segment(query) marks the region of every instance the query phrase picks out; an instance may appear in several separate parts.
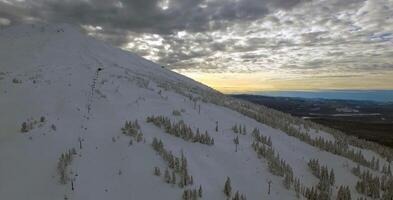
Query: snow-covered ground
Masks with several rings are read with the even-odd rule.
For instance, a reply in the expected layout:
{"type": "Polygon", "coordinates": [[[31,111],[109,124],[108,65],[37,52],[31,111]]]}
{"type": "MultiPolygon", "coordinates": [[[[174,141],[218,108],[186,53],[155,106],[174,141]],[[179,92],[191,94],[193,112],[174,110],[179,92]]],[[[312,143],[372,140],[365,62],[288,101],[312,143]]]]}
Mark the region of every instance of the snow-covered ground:
{"type": "MultiPolygon", "coordinates": [[[[233,190],[245,194],[249,200],[266,199],[296,199],[294,189],[286,190],[281,177],[270,174],[265,158],[259,159],[251,146],[252,140],[251,131],[257,127],[263,135],[271,137],[274,148],[286,162],[292,166],[294,174],[307,186],[315,186],[319,181],[312,174],[306,163],[311,159],[319,159],[320,163],[334,169],[336,181],[333,191],[334,198],[339,185],[349,185],[353,199],[362,196],[354,190],[358,178],[350,172],[357,164],[350,160],[319,149],[230,109],[207,102],[198,101],[194,102],[190,98],[172,90],[166,90],[160,86],[164,83],[210,91],[211,89],[190,79],[173,72],[131,53],[126,52],[85,36],[76,29],[68,25],[22,25],[0,31],[0,199],[15,200],[48,200],[68,198],[77,200],[100,199],[180,199],[184,189],[164,183],[163,178],[153,175],[154,167],[159,167],[163,173],[167,163],[150,147],[154,136],[161,139],[168,150],[179,156],[182,150],[187,158],[190,173],[194,178],[194,184],[191,188],[203,187],[203,199],[225,199],[223,191],[225,179],[231,177],[233,190]],[[146,117],[152,115],[161,115],[169,117],[175,121],[182,120],[194,130],[207,131],[215,139],[215,144],[211,146],[188,142],[168,134],[150,123],[146,123],[146,117]],[[71,190],[71,182],[60,184],[57,166],[60,155],[75,147],[77,153],[69,167],[75,190],[71,190]],[[126,120],[136,120],[140,123],[144,141],[129,145],[130,137],[122,134],[121,130],[126,120]],[[248,134],[239,136],[239,148],[236,153],[233,140],[236,135],[231,129],[234,124],[246,125],[248,134]],[[26,133],[21,132],[22,122],[32,122],[33,128],[26,133]],[[182,110],[180,117],[172,115],[173,110],[182,110]],[[271,180],[271,193],[268,195],[268,184],[271,180]],[[218,120],[218,132],[214,131],[218,120]],[[46,119],[39,123],[42,115],[46,119]]],[[[311,131],[312,138],[322,137],[334,140],[328,133],[311,131]]],[[[367,150],[366,156],[369,160],[373,156],[382,159],[378,154],[367,150]]]]}

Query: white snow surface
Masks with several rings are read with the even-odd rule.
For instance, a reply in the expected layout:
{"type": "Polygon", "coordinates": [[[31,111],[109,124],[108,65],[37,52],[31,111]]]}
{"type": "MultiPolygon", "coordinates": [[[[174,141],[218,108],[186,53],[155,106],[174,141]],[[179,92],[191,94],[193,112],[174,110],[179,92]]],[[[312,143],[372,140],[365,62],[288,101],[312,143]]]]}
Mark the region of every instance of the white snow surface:
{"type": "Polygon", "coordinates": [[[163,89],[157,86],[164,82],[208,90],[212,89],[129,52],[123,51],[86,36],[77,29],[65,24],[59,25],[23,25],[11,27],[0,31],[0,199],[11,200],[47,200],[64,199],[64,195],[73,200],[118,200],[161,199],[180,200],[183,190],[165,183],[162,178],[153,175],[154,166],[160,167],[163,172],[167,165],[154,151],[150,146],[153,136],[162,139],[166,148],[178,156],[182,150],[188,159],[190,172],[194,179],[194,187],[203,186],[203,199],[225,199],[223,188],[227,176],[232,179],[232,188],[246,195],[248,200],[267,199],[296,199],[294,189],[286,190],[282,183],[282,178],[269,173],[266,160],[257,158],[256,154],[251,147],[252,139],[250,134],[240,136],[239,151],[235,153],[235,147],[233,143],[234,134],[230,128],[235,124],[245,124],[249,134],[253,128],[259,128],[262,134],[272,138],[273,146],[294,169],[294,175],[300,177],[302,182],[309,186],[315,185],[319,181],[311,173],[307,166],[308,159],[318,158],[322,164],[334,169],[336,176],[336,188],[340,185],[350,185],[353,198],[360,197],[354,187],[357,179],[350,171],[356,164],[347,159],[318,149],[227,108],[208,103],[199,102],[201,109],[200,115],[189,98],[173,91],[163,89]],[[183,120],[194,129],[207,130],[215,141],[215,145],[211,146],[188,142],[165,133],[160,129],[146,122],[146,117],[153,114],[169,116],[174,120],[183,120]],[[65,185],[60,184],[56,168],[60,154],[74,147],[78,153],[70,167],[75,175],[75,189],[73,192],[69,183],[65,185]],[[130,137],[122,134],[120,130],[126,120],[139,120],[145,141],[129,146],[130,137]],[[26,133],[21,133],[21,124],[29,119],[38,120],[42,115],[46,118],[45,122],[26,133]],[[171,114],[175,110],[185,109],[182,115],[176,117],[171,114]],[[269,180],[273,181],[271,195],[267,193],[269,180]],[[79,148],[78,138],[83,138],[83,149],[79,148]],[[215,121],[219,121],[219,131],[215,133],[215,121]],[[21,80],[21,83],[14,83],[13,79],[21,80]],[[103,68],[97,75],[97,68],[103,68]],[[51,129],[52,124],[56,126],[56,130],[51,129]],[[93,92],[91,86],[95,85],[93,92]]]}

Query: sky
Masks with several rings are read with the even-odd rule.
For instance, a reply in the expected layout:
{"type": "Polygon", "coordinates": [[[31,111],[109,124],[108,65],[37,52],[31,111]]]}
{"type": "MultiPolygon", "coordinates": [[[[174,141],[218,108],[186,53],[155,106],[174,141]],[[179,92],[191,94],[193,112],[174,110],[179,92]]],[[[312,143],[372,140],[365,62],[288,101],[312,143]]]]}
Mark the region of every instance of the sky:
{"type": "Polygon", "coordinates": [[[393,0],[0,0],[0,28],[23,23],[70,23],[81,27],[87,34],[144,57],[172,70],[183,74],[223,92],[228,93],[287,90],[359,89],[393,89],[393,0]]]}

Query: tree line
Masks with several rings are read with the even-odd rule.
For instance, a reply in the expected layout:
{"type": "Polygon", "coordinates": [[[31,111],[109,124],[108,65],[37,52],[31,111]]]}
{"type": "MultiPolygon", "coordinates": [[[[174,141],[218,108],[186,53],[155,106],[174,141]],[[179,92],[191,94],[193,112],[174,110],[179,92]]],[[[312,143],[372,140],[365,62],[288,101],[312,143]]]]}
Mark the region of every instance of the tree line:
{"type": "Polygon", "coordinates": [[[361,170],[360,166],[358,165],[352,169],[352,173],[359,178],[359,179],[356,184],[356,189],[359,193],[371,198],[375,199],[380,198],[383,200],[389,200],[393,199],[393,178],[391,174],[383,174],[382,176],[374,175],[369,171],[371,170],[364,169],[366,170],[361,170]]]}
{"type": "Polygon", "coordinates": [[[330,199],[330,198],[332,194],[332,188],[330,187],[334,186],[335,181],[335,177],[334,170],[330,168],[330,173],[327,166],[321,166],[318,159],[313,159],[309,160],[308,165],[311,170],[313,175],[317,177],[319,179],[319,183],[318,183],[316,188],[317,188],[319,193],[318,195],[320,199],[330,199]]]}
{"type": "Polygon", "coordinates": [[[247,134],[247,130],[245,125],[239,124],[240,125],[236,124],[232,127],[232,131],[237,134],[245,135],[247,134]]]}
{"type": "Polygon", "coordinates": [[[176,137],[178,137],[186,141],[192,142],[195,143],[199,143],[209,145],[214,145],[214,138],[209,135],[207,131],[206,130],[204,134],[199,133],[199,128],[197,128],[196,133],[191,129],[191,127],[181,120],[177,122],[173,123],[171,122],[170,118],[162,116],[156,116],[152,115],[154,116],[150,116],[145,120],[149,123],[153,123],[156,126],[165,130],[165,132],[176,137]]]}
{"type": "MultiPolygon", "coordinates": [[[[133,120],[135,121],[126,121],[124,127],[121,128],[122,133],[125,135],[129,136],[133,138],[138,142],[141,142],[143,139],[143,134],[140,129],[141,128],[137,120],[133,120]]],[[[133,142],[133,141],[131,138],[130,143],[131,146],[133,142]]]]}
{"type": "MultiPolygon", "coordinates": [[[[158,140],[158,139],[154,137],[153,140],[152,144],[152,148],[160,155],[167,164],[168,168],[165,170],[164,175],[164,180],[166,183],[170,183],[174,185],[176,185],[176,184],[181,188],[185,187],[189,185],[193,185],[193,176],[189,174],[188,165],[188,163],[186,157],[185,157],[183,152],[181,152],[181,157],[174,156],[172,152],[165,149],[162,140],[158,140]]],[[[156,166],[155,171],[155,175],[159,176],[161,174],[160,170],[156,166]]]]}

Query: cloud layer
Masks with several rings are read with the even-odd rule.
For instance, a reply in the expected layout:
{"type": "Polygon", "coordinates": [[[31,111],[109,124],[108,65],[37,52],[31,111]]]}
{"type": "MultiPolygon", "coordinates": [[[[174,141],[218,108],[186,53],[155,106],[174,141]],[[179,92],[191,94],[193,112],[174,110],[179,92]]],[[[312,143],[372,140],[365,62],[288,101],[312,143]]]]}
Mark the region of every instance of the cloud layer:
{"type": "Polygon", "coordinates": [[[82,26],[90,35],[105,40],[125,49],[135,52],[170,68],[182,72],[221,72],[244,73],[267,72],[273,77],[308,77],[317,75],[321,77],[343,78],[363,76],[367,74],[381,74],[393,71],[393,0],[220,0],[0,0],[0,26],[29,22],[65,22],[82,26]]]}

